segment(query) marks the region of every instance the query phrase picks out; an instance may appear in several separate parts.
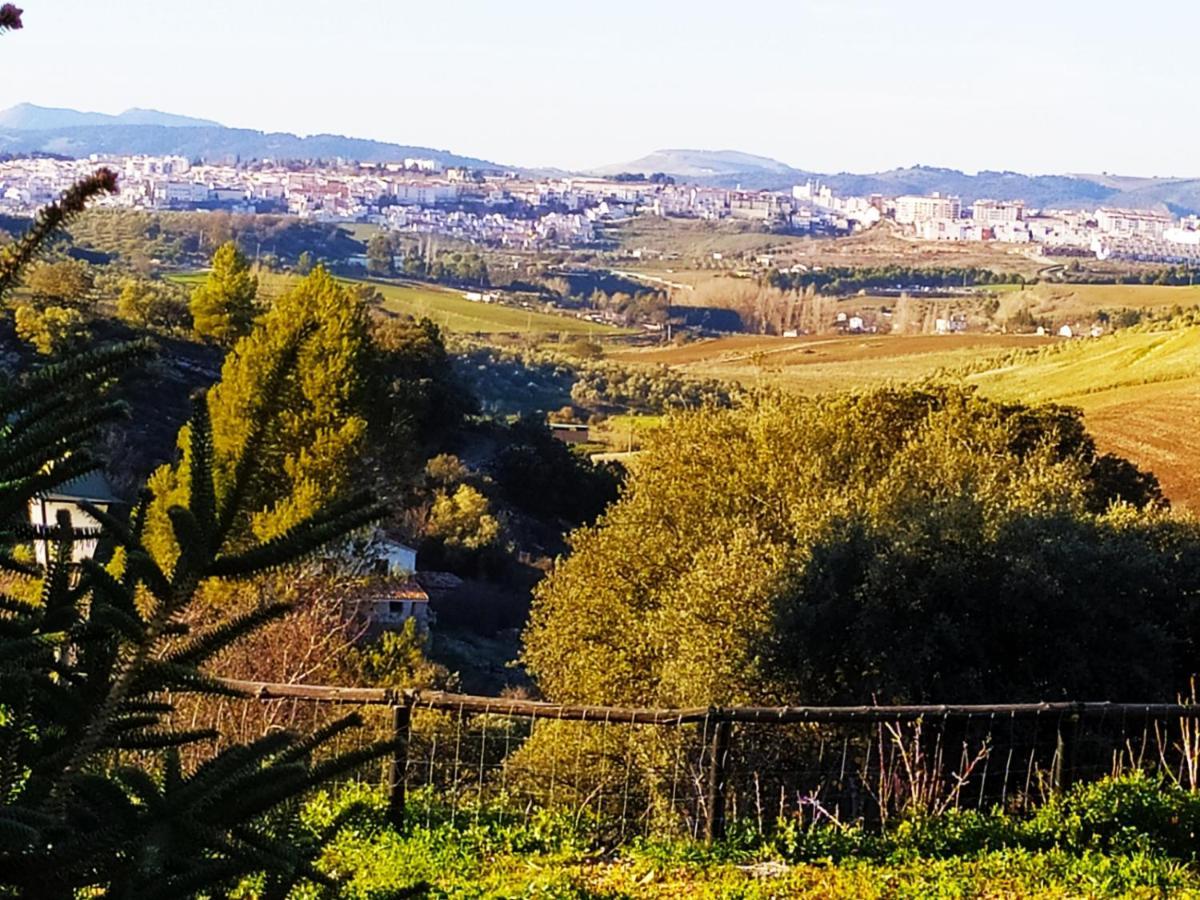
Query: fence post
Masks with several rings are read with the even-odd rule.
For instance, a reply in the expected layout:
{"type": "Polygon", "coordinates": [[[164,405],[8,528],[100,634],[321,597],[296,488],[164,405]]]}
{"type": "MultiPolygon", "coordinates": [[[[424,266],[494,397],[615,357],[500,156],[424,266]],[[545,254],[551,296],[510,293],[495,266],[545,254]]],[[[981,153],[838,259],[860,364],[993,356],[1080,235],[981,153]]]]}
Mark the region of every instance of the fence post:
{"type": "Polygon", "coordinates": [[[1069,728],[1066,735],[1064,750],[1065,755],[1063,765],[1061,788],[1064,792],[1076,781],[1082,717],[1078,712],[1069,717],[1069,728]]]}
{"type": "Polygon", "coordinates": [[[725,815],[726,769],[731,733],[731,722],[723,716],[722,710],[715,710],[712,715],[717,719],[713,733],[710,752],[707,791],[708,813],[705,832],[706,843],[710,844],[724,838],[726,822],[725,815]]]}
{"type": "Polygon", "coordinates": [[[1057,793],[1065,792],[1070,786],[1075,776],[1077,746],[1079,742],[1080,725],[1082,717],[1079,713],[1073,713],[1067,717],[1066,727],[1060,718],[1057,729],[1054,765],[1052,775],[1052,788],[1057,793]]]}
{"type": "Polygon", "coordinates": [[[402,696],[399,703],[392,705],[392,737],[395,743],[388,770],[388,817],[391,824],[397,829],[403,827],[406,801],[406,789],[405,780],[411,719],[411,704],[409,696],[402,696]]]}

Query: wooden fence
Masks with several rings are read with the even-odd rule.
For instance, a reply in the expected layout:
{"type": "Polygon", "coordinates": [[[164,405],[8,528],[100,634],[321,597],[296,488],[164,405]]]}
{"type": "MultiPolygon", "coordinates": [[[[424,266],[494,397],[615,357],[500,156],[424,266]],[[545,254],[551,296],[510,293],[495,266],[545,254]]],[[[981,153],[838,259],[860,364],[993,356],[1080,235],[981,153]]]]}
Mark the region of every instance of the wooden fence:
{"type": "MultiPolygon", "coordinates": [[[[788,726],[811,726],[820,739],[817,767],[826,756],[827,727],[843,735],[839,784],[846,784],[852,731],[861,735],[852,745],[866,756],[862,773],[871,772],[876,787],[872,800],[876,815],[884,814],[887,791],[926,792],[925,802],[935,799],[928,789],[934,777],[944,783],[958,806],[965,786],[977,787],[978,804],[1009,801],[1016,749],[1018,770],[1027,756],[1023,793],[1029,794],[1036,773],[1052,791],[1061,791],[1078,777],[1091,777],[1131,768],[1153,767],[1197,790],[1200,783],[1200,705],[1176,703],[1049,702],[972,705],[822,706],[748,706],[665,709],[577,705],[438,692],[226,680],[223,684],[244,698],[263,701],[296,701],[390,708],[389,726],[396,748],[386,771],[390,816],[399,827],[404,821],[410,775],[414,768],[427,768],[431,788],[437,761],[437,737],[416,762],[412,757],[414,711],[425,710],[448,714],[460,725],[471,718],[547,722],[591,723],[596,726],[647,726],[673,730],[700,729],[691,741],[698,754],[691,762],[695,792],[694,833],[710,841],[724,837],[731,794],[753,797],[760,828],[763,820],[762,776],[769,768],[745,746],[788,726]],[[987,783],[992,759],[1006,756],[1001,782],[987,783]],[[963,752],[955,757],[941,742],[952,731],[963,752]],[[994,738],[1007,724],[1009,741],[997,747],[994,738]],[[968,754],[972,733],[981,750],[968,754]]],[[[478,796],[483,797],[486,754],[482,748],[469,767],[461,760],[462,731],[454,739],[453,790],[459,789],[459,771],[478,767],[478,796]]],[[[632,759],[636,735],[628,728],[621,834],[629,806],[632,759]]],[[[776,768],[796,764],[792,745],[772,756],[776,768]]],[[[780,780],[778,816],[785,816],[789,801],[780,780]]],[[[802,804],[817,802],[798,795],[792,815],[803,815],[802,804]]],[[[510,751],[507,730],[499,765],[506,764],[510,751]]],[[[604,795],[604,783],[585,794],[590,801],[604,795]]],[[[676,800],[677,776],[670,789],[672,806],[676,800]]]]}

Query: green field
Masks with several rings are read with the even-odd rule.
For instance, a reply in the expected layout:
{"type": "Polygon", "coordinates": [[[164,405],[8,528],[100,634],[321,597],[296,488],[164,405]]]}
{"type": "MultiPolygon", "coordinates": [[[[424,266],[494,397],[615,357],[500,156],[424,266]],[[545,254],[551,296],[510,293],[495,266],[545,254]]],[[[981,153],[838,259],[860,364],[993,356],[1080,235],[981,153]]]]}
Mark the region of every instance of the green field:
{"type": "Polygon", "coordinates": [[[377,289],[384,298],[383,310],[398,314],[429,318],[447,331],[480,334],[516,333],[525,334],[565,334],[595,336],[612,336],[629,332],[614,327],[585,321],[575,318],[499,305],[468,301],[457,291],[422,285],[402,285],[346,279],[348,283],[366,283],[377,289]]]}
{"type": "MultiPolygon", "coordinates": [[[[419,318],[428,317],[446,331],[477,334],[581,335],[599,337],[629,334],[628,330],[578,319],[573,317],[466,300],[460,291],[428,285],[387,283],[373,280],[343,278],[343,282],[349,284],[368,284],[379,291],[384,300],[382,309],[386,312],[419,318]]],[[[184,284],[196,284],[204,279],[206,272],[191,272],[167,276],[170,280],[184,284]]]]}
{"type": "Polygon", "coordinates": [[[188,272],[168,274],[162,277],[167,281],[187,285],[195,285],[200,283],[207,277],[207,270],[197,270],[188,272]]]}

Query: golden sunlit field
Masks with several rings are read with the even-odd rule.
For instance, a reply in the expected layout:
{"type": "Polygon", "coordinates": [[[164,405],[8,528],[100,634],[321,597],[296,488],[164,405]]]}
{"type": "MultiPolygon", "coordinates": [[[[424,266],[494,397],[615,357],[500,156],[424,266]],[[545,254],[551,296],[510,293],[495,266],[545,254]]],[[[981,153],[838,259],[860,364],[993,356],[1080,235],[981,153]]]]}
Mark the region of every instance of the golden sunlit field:
{"type": "Polygon", "coordinates": [[[673,347],[617,351],[609,355],[622,362],[667,365],[700,377],[716,377],[751,383],[773,383],[805,394],[879,385],[925,377],[939,369],[963,366],[985,356],[1014,349],[1044,346],[1057,339],[1029,335],[969,334],[904,336],[870,334],[839,336],[808,336],[800,338],[743,335],[700,341],[673,347]]]}
{"type": "Polygon", "coordinates": [[[621,351],[611,356],[625,363],[665,365],[699,376],[773,385],[804,394],[878,386],[937,375],[976,386],[985,394],[1001,399],[1028,402],[1054,402],[1080,407],[1102,449],[1120,454],[1155,472],[1175,505],[1200,511],[1200,470],[1197,466],[1197,443],[1200,432],[1200,327],[1160,332],[1126,331],[1096,339],[1065,340],[1014,335],[874,336],[807,337],[798,339],[756,336],[736,336],[671,347],[621,351]],[[971,375],[954,374],[965,368],[971,375]]]}

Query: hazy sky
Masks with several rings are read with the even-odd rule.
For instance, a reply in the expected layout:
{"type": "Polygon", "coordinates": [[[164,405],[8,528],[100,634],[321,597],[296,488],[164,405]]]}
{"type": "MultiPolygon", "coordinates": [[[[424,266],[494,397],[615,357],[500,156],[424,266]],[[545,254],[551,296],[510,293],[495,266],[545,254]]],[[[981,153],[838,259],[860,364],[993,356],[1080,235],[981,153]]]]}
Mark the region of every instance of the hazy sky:
{"type": "Polygon", "coordinates": [[[967,169],[994,168],[1036,173],[1109,171],[1131,174],[1200,175],[1200,0],[1003,0],[778,0],[670,0],[477,0],[196,0],[23,0],[26,29],[0,38],[2,100],[115,112],[134,105],[211,118],[229,125],[301,133],[330,132],[448,149],[505,163],[579,168],[632,159],[658,148],[740,149],[816,171],[870,171],[918,163],[967,169]]]}

